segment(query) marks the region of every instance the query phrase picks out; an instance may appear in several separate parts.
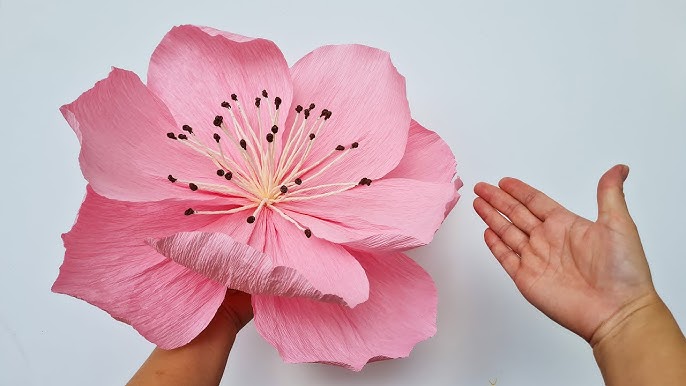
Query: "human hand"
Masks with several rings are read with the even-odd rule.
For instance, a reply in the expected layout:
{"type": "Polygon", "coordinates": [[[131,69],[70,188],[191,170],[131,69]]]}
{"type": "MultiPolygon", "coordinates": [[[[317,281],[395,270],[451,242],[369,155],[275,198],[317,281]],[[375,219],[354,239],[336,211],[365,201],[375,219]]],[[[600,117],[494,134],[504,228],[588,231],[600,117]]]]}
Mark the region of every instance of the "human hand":
{"type": "Polygon", "coordinates": [[[224,300],[218,310],[214,320],[223,325],[231,329],[236,333],[242,329],[253,317],[253,312],[250,295],[240,291],[228,289],[224,300]]]}
{"type": "Polygon", "coordinates": [[[574,214],[544,194],[517,179],[503,178],[498,187],[481,182],[473,188],[478,197],[474,201],[475,210],[488,226],[484,235],[486,243],[526,299],[553,320],[589,341],[602,323],[621,310],[647,297],[660,301],[654,289],[649,269],[636,227],[628,211],[623,192],[623,184],[630,170],[624,165],[616,165],[602,176],[598,185],[598,219],[593,222],[574,214]]]}

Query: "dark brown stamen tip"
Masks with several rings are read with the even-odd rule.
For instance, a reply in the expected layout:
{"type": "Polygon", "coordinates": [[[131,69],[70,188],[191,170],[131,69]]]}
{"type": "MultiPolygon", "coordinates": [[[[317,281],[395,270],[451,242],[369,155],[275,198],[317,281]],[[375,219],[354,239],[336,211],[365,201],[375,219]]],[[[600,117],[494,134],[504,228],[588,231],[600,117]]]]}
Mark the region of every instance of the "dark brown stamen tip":
{"type": "Polygon", "coordinates": [[[323,109],[321,113],[320,117],[326,117],[328,113],[328,110],[327,109],[323,109]]]}
{"type": "Polygon", "coordinates": [[[313,103],[312,102],[309,106],[309,110],[313,110],[315,108],[315,104],[313,103]]]}
{"type": "Polygon", "coordinates": [[[219,134],[218,133],[214,133],[213,136],[214,140],[218,143],[219,143],[221,138],[219,134]]]}
{"type": "Polygon", "coordinates": [[[185,134],[181,133],[177,135],[178,139],[182,140],[186,140],[188,138],[185,134]]]}
{"type": "Polygon", "coordinates": [[[189,183],[189,187],[192,191],[196,191],[198,190],[198,186],[197,185],[193,183],[189,183]]]}
{"type": "Polygon", "coordinates": [[[231,96],[230,96],[233,101],[238,101],[237,95],[235,94],[231,94],[231,96]]]}
{"type": "Polygon", "coordinates": [[[279,97],[277,97],[274,99],[275,109],[278,110],[282,102],[282,99],[279,97]]]}
{"type": "Polygon", "coordinates": [[[279,130],[279,129],[277,125],[273,125],[275,126],[272,126],[271,130],[273,134],[277,134],[279,130]]]}
{"type": "Polygon", "coordinates": [[[310,113],[310,109],[305,109],[304,112],[304,118],[307,119],[309,117],[310,113]]]}
{"type": "Polygon", "coordinates": [[[372,180],[367,178],[366,182],[366,186],[370,186],[372,182],[372,180]]]}
{"type": "Polygon", "coordinates": [[[335,148],[337,151],[341,151],[345,150],[345,147],[343,145],[339,145],[335,148]]]}
{"type": "Polygon", "coordinates": [[[274,135],[272,133],[268,133],[266,136],[266,138],[267,142],[272,143],[274,139],[274,135]]]}
{"type": "Polygon", "coordinates": [[[281,193],[285,194],[286,193],[288,192],[288,187],[286,185],[282,185],[280,188],[281,193]]]}
{"type": "Polygon", "coordinates": [[[216,172],[217,175],[220,176],[220,177],[225,175],[225,171],[222,169],[218,169],[216,172]]]}
{"type": "Polygon", "coordinates": [[[233,172],[229,171],[224,175],[224,178],[227,180],[231,180],[232,178],[232,173],[233,172]]]}
{"type": "Polygon", "coordinates": [[[221,107],[227,108],[230,109],[231,107],[230,103],[226,101],[224,101],[221,103],[221,107]]]}
{"type": "Polygon", "coordinates": [[[299,113],[303,111],[303,107],[301,105],[297,105],[295,109],[296,113],[299,113]]]}
{"type": "Polygon", "coordinates": [[[177,139],[174,133],[170,132],[168,134],[167,132],[167,137],[171,139],[177,139]]]}
{"type": "Polygon", "coordinates": [[[222,125],[223,121],[223,116],[219,115],[218,115],[214,118],[213,123],[213,125],[219,127],[222,125]]]}
{"type": "Polygon", "coordinates": [[[193,130],[191,126],[187,125],[183,125],[182,128],[182,130],[188,132],[190,134],[194,133],[193,132],[193,130]]]}
{"type": "Polygon", "coordinates": [[[258,97],[256,98],[255,99],[255,105],[258,109],[260,106],[261,100],[262,99],[258,97]]]}
{"type": "Polygon", "coordinates": [[[177,181],[176,177],[175,179],[171,174],[169,175],[167,176],[169,177],[167,177],[169,181],[173,183],[177,181]]]}
{"type": "Polygon", "coordinates": [[[316,134],[312,133],[309,135],[309,139],[312,140],[314,140],[316,136],[314,135],[316,134]]]}
{"type": "Polygon", "coordinates": [[[246,150],[247,148],[247,142],[243,139],[240,140],[240,145],[242,149],[246,150]]]}
{"type": "Polygon", "coordinates": [[[357,142],[355,142],[351,144],[351,148],[353,148],[354,149],[359,147],[359,143],[357,142]]]}
{"type": "Polygon", "coordinates": [[[359,183],[359,185],[364,185],[369,186],[371,183],[373,181],[367,178],[362,178],[359,183]]]}
{"type": "Polygon", "coordinates": [[[298,185],[301,185],[303,181],[302,180],[301,178],[296,178],[294,182],[298,185]]]}
{"type": "Polygon", "coordinates": [[[304,234],[305,232],[306,237],[309,238],[312,236],[312,233],[310,229],[305,229],[304,234]]]}
{"type": "Polygon", "coordinates": [[[328,110],[327,109],[327,114],[325,118],[325,120],[327,120],[331,118],[332,112],[328,110]]]}
{"type": "Polygon", "coordinates": [[[267,98],[268,98],[268,94],[266,90],[262,90],[262,94],[261,92],[262,97],[267,98]]]}
{"type": "Polygon", "coordinates": [[[195,212],[192,208],[188,208],[184,213],[184,215],[188,216],[194,214],[195,212]]]}
{"type": "Polygon", "coordinates": [[[247,223],[251,223],[250,224],[254,223],[256,219],[254,215],[253,217],[252,215],[247,218],[247,223]]]}

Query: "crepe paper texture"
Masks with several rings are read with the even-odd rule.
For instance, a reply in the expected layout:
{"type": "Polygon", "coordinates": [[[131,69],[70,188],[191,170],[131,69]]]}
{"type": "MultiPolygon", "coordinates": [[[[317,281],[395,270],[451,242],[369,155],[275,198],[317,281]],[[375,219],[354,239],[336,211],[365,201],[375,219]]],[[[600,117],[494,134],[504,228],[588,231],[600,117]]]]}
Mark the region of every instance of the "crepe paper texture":
{"type": "Polygon", "coordinates": [[[289,362],[315,362],[336,364],[358,371],[368,362],[408,356],[414,345],[436,334],[437,288],[428,274],[402,251],[429,243],[459,197],[454,154],[441,138],[411,119],[404,80],[384,51],[360,45],[323,46],[311,52],[290,67],[274,42],[186,24],[170,30],[153,53],[145,85],[134,73],[117,68],[61,111],[81,143],[80,166],[89,186],[74,227],[62,237],[67,252],[52,290],[85,300],[135,328],[146,339],[164,349],[180,347],[198,335],[211,321],[229,288],[251,293],[257,331],[289,362]]]}

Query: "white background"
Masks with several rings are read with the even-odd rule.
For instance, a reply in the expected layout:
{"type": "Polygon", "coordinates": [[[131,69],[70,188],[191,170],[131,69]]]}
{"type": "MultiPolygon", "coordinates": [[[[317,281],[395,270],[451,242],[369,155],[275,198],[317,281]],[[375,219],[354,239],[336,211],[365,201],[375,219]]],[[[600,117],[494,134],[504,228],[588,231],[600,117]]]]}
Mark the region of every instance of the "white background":
{"type": "Polygon", "coordinates": [[[552,322],[523,300],[482,241],[483,225],[472,210],[472,186],[479,180],[494,182],[506,175],[517,176],[537,186],[583,216],[595,218],[595,185],[600,174],[616,162],[626,162],[633,168],[626,187],[628,202],[641,232],[657,288],[682,325],[686,325],[684,230],[686,178],[686,4],[682,1],[419,1],[192,1],[67,1],[0,0],[0,159],[2,167],[0,190],[0,385],[123,385],[153,348],[132,329],[84,302],[49,292],[64,254],[60,235],[71,227],[86,187],[77,165],[78,141],[57,110],[107,75],[113,64],[145,75],[149,56],[166,31],[175,24],[202,24],[246,35],[273,39],[291,63],[321,44],[358,42],[387,50],[408,82],[408,96],[415,118],[444,137],[456,153],[464,182],[463,197],[431,245],[412,254],[435,278],[440,295],[438,336],[418,345],[409,359],[371,364],[360,373],[323,365],[290,365],[282,363],[275,350],[259,337],[251,323],[239,336],[222,385],[486,385],[496,377],[499,385],[602,385],[602,381],[587,343],[552,322]]]}

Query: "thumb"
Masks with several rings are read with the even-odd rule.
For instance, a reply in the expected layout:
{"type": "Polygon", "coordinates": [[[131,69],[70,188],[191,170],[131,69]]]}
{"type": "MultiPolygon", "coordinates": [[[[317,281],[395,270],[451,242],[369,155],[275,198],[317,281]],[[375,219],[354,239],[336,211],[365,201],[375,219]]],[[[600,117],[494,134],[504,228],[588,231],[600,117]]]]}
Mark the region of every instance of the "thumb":
{"type": "Polygon", "coordinates": [[[623,191],[623,184],[629,173],[629,167],[625,165],[616,165],[610,169],[600,178],[597,191],[598,211],[598,221],[612,215],[629,215],[623,191]]]}

